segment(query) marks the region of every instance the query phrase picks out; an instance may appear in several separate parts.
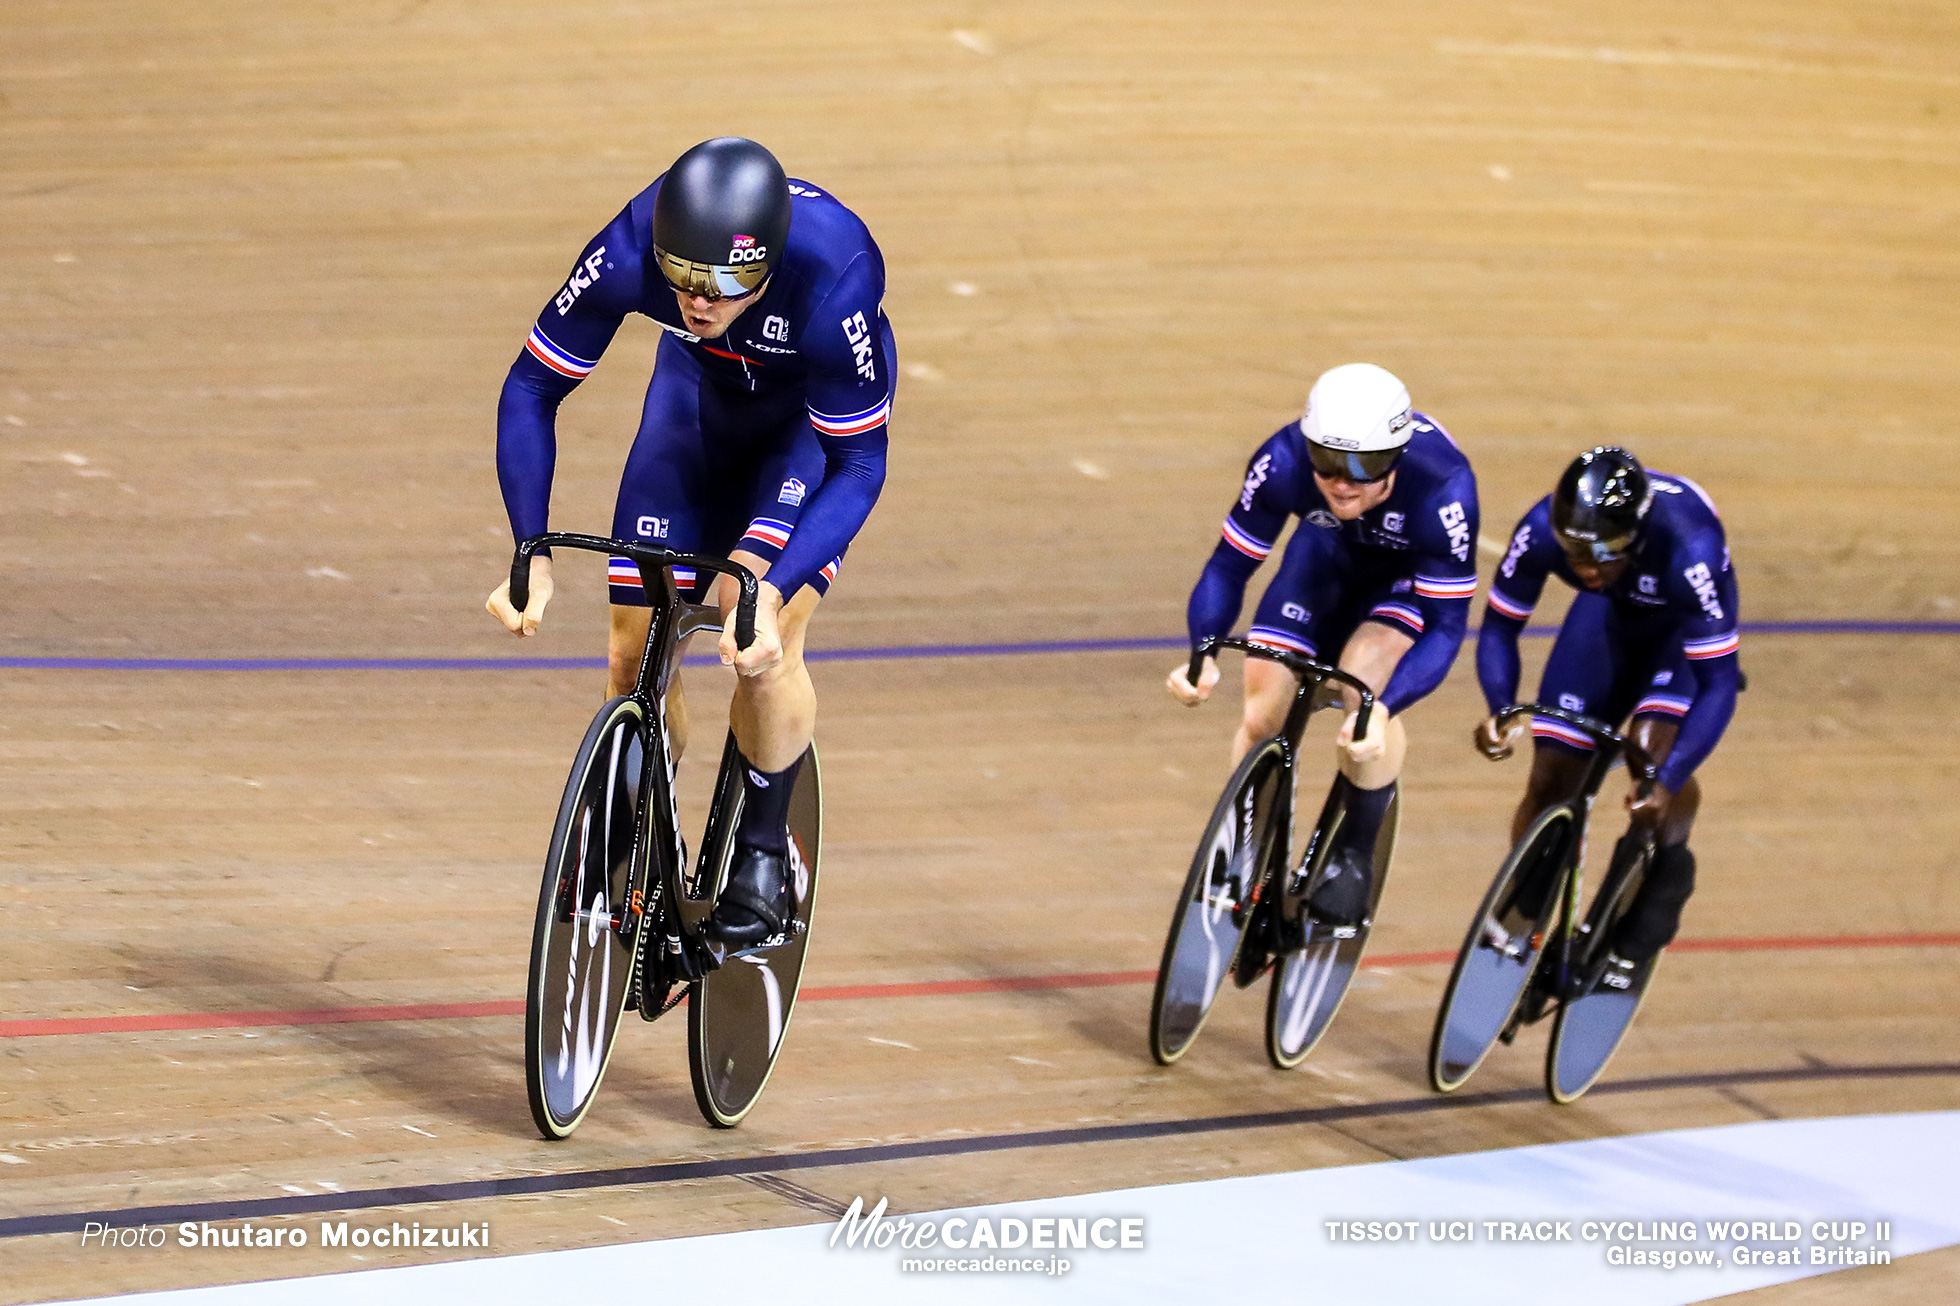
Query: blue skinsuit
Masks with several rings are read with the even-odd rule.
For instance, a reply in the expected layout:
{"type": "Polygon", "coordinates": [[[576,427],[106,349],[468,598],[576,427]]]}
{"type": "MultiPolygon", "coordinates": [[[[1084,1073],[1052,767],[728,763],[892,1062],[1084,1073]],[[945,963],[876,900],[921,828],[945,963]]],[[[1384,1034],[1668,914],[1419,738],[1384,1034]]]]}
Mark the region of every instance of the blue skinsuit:
{"type": "MultiPolygon", "coordinates": [[[[1551,529],[1549,496],[1536,504],[1519,523],[1493,582],[1479,638],[1477,660],[1481,688],[1493,713],[1513,702],[1521,672],[1516,639],[1542,593],[1547,576],[1554,574],[1579,591],[1560,631],[1542,678],[1539,699],[1616,724],[1628,715],[1679,718],[1679,732],[1657,778],[1672,794],[1716,747],[1735,709],[1739,682],[1737,588],[1722,525],[1711,500],[1693,481],[1650,473],[1656,493],[1628,564],[1612,585],[1597,593],[1583,589],[1551,529]]],[[[1548,718],[1538,718],[1532,728],[1537,742],[1579,753],[1594,747],[1588,737],[1548,718]]]]}
{"type": "MultiPolygon", "coordinates": [[[[705,341],[685,330],[677,300],[652,256],[651,215],[661,182],[657,179],[586,245],[565,285],[542,312],[503,386],[498,415],[498,471],[513,534],[520,540],[546,531],[555,451],[556,408],[600,359],[628,312],[641,313],[664,329],[639,431],[622,479],[613,532],[681,551],[724,554],[739,546],[771,562],[766,578],[790,598],[807,582],[823,592],[879,496],[886,472],[887,422],[895,387],[895,344],[880,306],[885,284],[883,257],[862,221],[835,199],[803,182],[791,180],[792,218],[786,245],[764,289],[718,340],[705,341]]],[[[614,560],[613,602],[645,603],[634,569],[614,560]]],[[[676,569],[684,588],[695,580],[676,569]]]]}
{"type": "Polygon", "coordinates": [[[1462,643],[1476,580],[1474,556],[1479,520],[1475,478],[1468,461],[1441,426],[1417,411],[1389,498],[1351,522],[1337,521],[1317,488],[1299,422],[1291,423],[1266,440],[1248,464],[1245,482],[1188,604],[1187,619],[1192,642],[1228,632],[1239,614],[1246,582],[1271,551],[1291,516],[1301,518],[1255,616],[1249,639],[1333,662],[1360,621],[1377,621],[1415,637],[1379,698],[1392,713],[1400,713],[1441,685],[1462,643]]]}

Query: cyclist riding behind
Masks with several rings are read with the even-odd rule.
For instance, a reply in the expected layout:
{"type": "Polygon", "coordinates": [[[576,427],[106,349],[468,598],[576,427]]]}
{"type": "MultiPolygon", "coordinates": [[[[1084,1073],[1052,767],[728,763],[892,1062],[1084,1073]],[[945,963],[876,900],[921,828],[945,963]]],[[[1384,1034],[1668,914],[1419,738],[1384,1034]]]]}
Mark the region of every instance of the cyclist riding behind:
{"type": "MultiPolygon", "coordinates": [[[[1190,596],[1187,618],[1192,643],[1228,633],[1239,613],[1247,580],[1270,553],[1291,516],[1300,518],[1247,636],[1252,642],[1317,658],[1338,656],[1338,665],[1366,682],[1379,696],[1366,736],[1354,739],[1356,699],[1347,691],[1348,716],[1336,739],[1337,785],[1346,789],[1347,814],[1325,878],[1307,905],[1320,920],[1339,925],[1358,923],[1370,899],[1374,841],[1396,789],[1407,745],[1401,715],[1442,683],[1462,643],[1476,580],[1473,555],[1479,520],[1475,478],[1468,461],[1442,426],[1412,407],[1404,383],[1378,365],[1355,363],[1333,368],[1315,381],[1302,419],[1280,429],[1252,456],[1240,494],[1225,519],[1222,536],[1190,596]]],[[[1244,664],[1244,715],[1233,745],[1233,761],[1282,728],[1300,680],[1277,662],[1249,657],[1244,664]]],[[[1182,663],[1166,679],[1170,694],[1188,706],[1208,698],[1220,675],[1216,661],[1208,657],[1195,687],[1182,663]]]]}
{"type": "MultiPolygon", "coordinates": [[[[521,541],[547,530],[557,407],[598,362],[628,312],[644,314],[663,329],[640,426],[622,474],[612,533],[676,551],[727,556],[761,579],[754,643],[739,651],[725,619],[719,654],[738,674],[730,721],[743,762],[744,794],[735,861],[709,927],[729,945],[753,945],[780,933],[791,912],[786,815],[796,771],[812,736],[817,702],[802,656],[806,625],[883,487],[895,365],[894,337],[880,307],[886,279],[882,255],[862,221],[831,196],[787,176],[771,153],[753,141],[726,136],[692,147],[585,246],[563,288],[541,312],[503,387],[498,416],[498,472],[514,536],[521,541]]],[[[615,557],[610,566],[609,693],[631,691],[649,627],[650,611],[635,563],[615,557]]],[[[516,635],[534,634],[552,594],[551,560],[536,556],[525,611],[512,609],[506,580],[485,605],[516,635]]],[[[686,741],[686,715],[677,677],[667,708],[677,756],[686,741]]],[[[675,568],[683,598],[707,602],[707,578],[675,568]]],[[[724,579],[716,595],[726,616],[737,587],[724,579]]]]}
{"type": "MultiPolygon", "coordinates": [[[[1598,447],[1576,458],[1552,492],[1521,519],[1491,587],[1478,643],[1477,672],[1492,716],[1475,728],[1475,744],[1491,759],[1507,757],[1525,725],[1518,721],[1500,738],[1494,714],[1514,702],[1520,675],[1517,637],[1539,600],[1547,576],[1554,574],[1577,590],[1542,676],[1538,700],[1616,725],[1632,713],[1631,737],[1660,764],[1656,782],[1644,797],[1635,779],[1625,800],[1636,829],[1655,833],[1657,854],[1612,947],[1607,981],[1621,987],[1676,935],[1681,912],[1694,887],[1695,858],[1686,845],[1701,797],[1695,771],[1715,748],[1733,714],[1740,685],[1737,589],[1722,525],[1711,499],[1690,480],[1649,472],[1626,449],[1598,447]]],[[[1541,810],[1577,791],[1596,743],[1561,721],[1533,718],[1534,765],[1511,826],[1514,843],[1541,810]]]]}

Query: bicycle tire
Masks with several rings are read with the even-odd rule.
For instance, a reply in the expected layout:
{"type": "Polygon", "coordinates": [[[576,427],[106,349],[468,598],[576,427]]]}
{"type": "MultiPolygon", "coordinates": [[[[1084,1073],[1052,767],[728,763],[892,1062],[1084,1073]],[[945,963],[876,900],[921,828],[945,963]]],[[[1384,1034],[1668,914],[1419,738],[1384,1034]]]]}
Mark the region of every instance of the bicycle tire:
{"type": "MultiPolygon", "coordinates": [[[[772,1075],[791,1022],[806,961],[821,853],[822,803],[820,768],[814,743],[803,757],[788,809],[789,843],[796,926],[778,946],[734,957],[695,983],[689,996],[689,1061],[696,1103],[706,1121],[717,1128],[735,1128],[753,1108],[772,1075]]],[[[732,856],[742,790],[737,769],[742,765],[731,733],[725,746],[717,795],[724,795],[711,815],[699,865],[713,870],[696,878],[718,896],[732,856]]]]}
{"type": "MultiPolygon", "coordinates": [[[[1311,941],[1284,954],[1275,967],[1267,1005],[1266,1044],[1269,1060],[1278,1069],[1293,1069],[1302,1063],[1326,1034],[1346,997],[1364,951],[1389,872],[1399,832],[1401,795],[1399,788],[1383,818],[1374,851],[1373,876],[1367,910],[1351,937],[1311,941]]],[[[1337,819],[1331,792],[1309,845],[1306,874],[1301,877],[1301,906],[1331,847],[1337,819]]]]}
{"type": "Polygon", "coordinates": [[[633,965],[644,914],[625,910],[635,894],[646,903],[644,843],[636,838],[648,725],[639,703],[622,696],[603,705],[586,732],[570,771],[548,850],[535,921],[527,987],[525,1053],[527,1093],[534,1122],[546,1140],[565,1139],[579,1126],[597,1096],[636,977],[633,965]],[[624,931],[611,923],[623,917],[624,931]]]}
{"type": "Polygon", "coordinates": [[[1619,851],[1589,909],[1585,932],[1586,948],[1578,969],[1581,988],[1562,1003],[1554,1022],[1546,1058],[1545,1089],[1552,1102],[1567,1106],[1585,1094],[1600,1078],[1637,1015],[1659,956],[1638,967],[1634,982],[1627,990],[1600,986],[1601,964],[1619,925],[1636,898],[1653,854],[1652,844],[1641,844],[1619,851]]]}
{"type": "Polygon", "coordinates": [[[1434,1027],[1428,1060],[1431,1084],[1438,1092],[1454,1092],[1478,1068],[1510,1021],[1541,963],[1547,923],[1556,911],[1571,871],[1581,826],[1571,805],[1557,804],[1539,815],[1507,856],[1480,905],[1457,956],[1434,1027]],[[1536,913],[1520,912],[1515,889],[1533,875],[1539,880],[1530,887],[1543,893],[1536,913]],[[1492,944],[1486,923],[1494,924],[1507,938],[1503,948],[1492,944]]]}
{"type": "Polygon", "coordinates": [[[1153,994],[1149,1031],[1152,1056],[1161,1065],[1171,1065],[1187,1051],[1207,1019],[1220,987],[1231,973],[1252,912],[1251,897],[1276,861],[1283,866],[1290,836],[1291,760],[1285,741],[1275,736],[1255,746],[1241,761],[1222,792],[1208,820],[1176,902],[1153,994]]]}

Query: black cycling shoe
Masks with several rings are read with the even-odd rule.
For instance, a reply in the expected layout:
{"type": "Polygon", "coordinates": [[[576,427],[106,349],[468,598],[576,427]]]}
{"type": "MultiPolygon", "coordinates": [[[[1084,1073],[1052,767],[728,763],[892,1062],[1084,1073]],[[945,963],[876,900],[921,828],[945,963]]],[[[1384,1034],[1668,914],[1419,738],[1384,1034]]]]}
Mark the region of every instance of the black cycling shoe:
{"type": "Polygon", "coordinates": [[[1307,900],[1308,909],[1315,918],[1324,923],[1336,926],[1354,926],[1362,921],[1368,909],[1372,884],[1372,856],[1356,848],[1339,848],[1330,857],[1320,883],[1307,900]]]}
{"type": "Polygon", "coordinates": [[[738,845],[728,880],[702,932],[708,939],[734,947],[754,947],[781,933],[791,915],[789,862],[786,854],[774,853],[746,845],[738,845]]]}

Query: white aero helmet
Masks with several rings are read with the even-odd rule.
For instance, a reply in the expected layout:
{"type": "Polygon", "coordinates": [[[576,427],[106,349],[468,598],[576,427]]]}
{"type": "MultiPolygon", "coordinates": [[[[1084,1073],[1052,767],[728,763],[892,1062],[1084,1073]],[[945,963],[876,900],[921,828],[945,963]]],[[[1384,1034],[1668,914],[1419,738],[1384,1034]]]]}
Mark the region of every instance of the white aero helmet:
{"type": "Polygon", "coordinates": [[[1333,368],[1319,376],[1310,393],[1301,426],[1316,473],[1363,483],[1379,480],[1391,472],[1413,433],[1410,396],[1404,384],[1390,372],[1374,364],[1352,363],[1333,368]]]}

